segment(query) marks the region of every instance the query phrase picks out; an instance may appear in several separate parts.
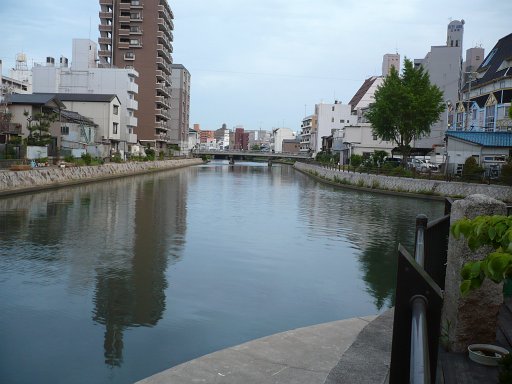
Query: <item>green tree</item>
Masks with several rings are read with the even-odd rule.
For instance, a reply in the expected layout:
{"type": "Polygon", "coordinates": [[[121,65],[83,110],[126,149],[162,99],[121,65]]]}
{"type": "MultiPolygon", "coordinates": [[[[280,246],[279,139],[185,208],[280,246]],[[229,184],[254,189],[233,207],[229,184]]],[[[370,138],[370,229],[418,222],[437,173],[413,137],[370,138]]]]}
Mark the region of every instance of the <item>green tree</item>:
{"type": "Polygon", "coordinates": [[[393,67],[391,73],[378,88],[375,94],[375,102],[371,104],[366,116],[372,125],[374,134],[382,140],[395,142],[403,156],[403,162],[409,156],[411,149],[410,144],[412,140],[429,134],[431,125],[437,121],[445,108],[443,93],[437,86],[430,83],[429,75],[421,67],[415,68],[411,60],[405,59],[403,72],[401,76],[393,67]]]}
{"type": "Polygon", "coordinates": [[[30,116],[28,112],[23,113],[27,118],[27,128],[29,132],[27,139],[27,145],[36,146],[44,146],[48,145],[51,141],[50,127],[53,122],[57,120],[57,115],[54,113],[45,113],[47,112],[38,113],[32,116],[30,116]]]}

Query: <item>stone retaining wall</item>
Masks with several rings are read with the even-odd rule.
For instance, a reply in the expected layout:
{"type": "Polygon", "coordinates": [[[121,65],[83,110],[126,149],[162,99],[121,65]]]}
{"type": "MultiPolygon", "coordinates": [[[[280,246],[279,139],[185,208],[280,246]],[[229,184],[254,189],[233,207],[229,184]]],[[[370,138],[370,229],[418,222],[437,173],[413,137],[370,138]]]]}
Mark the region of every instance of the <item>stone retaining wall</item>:
{"type": "Polygon", "coordinates": [[[333,182],[339,183],[341,187],[344,184],[358,187],[371,188],[377,190],[412,193],[434,196],[449,196],[464,197],[475,194],[481,194],[489,196],[495,199],[507,202],[512,202],[512,188],[508,186],[504,186],[466,183],[460,182],[419,179],[367,174],[352,173],[331,169],[327,169],[317,166],[300,162],[296,162],[294,166],[298,170],[314,174],[333,182]]]}
{"type": "Polygon", "coordinates": [[[162,170],[171,169],[201,164],[202,159],[181,159],[175,160],[144,162],[110,163],[97,166],[91,166],[69,167],[63,168],[57,167],[37,168],[26,171],[0,171],[0,195],[4,195],[35,190],[94,181],[162,170]]]}

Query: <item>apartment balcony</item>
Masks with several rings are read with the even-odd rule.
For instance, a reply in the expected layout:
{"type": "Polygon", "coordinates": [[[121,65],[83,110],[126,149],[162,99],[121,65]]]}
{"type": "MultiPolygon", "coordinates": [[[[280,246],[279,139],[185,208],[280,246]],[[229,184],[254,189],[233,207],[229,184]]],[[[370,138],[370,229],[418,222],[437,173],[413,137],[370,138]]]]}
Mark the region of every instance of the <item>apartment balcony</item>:
{"type": "Polygon", "coordinates": [[[138,92],[138,84],[134,82],[129,82],[127,86],[127,90],[129,93],[133,93],[137,94],[138,92]]]}
{"type": "Polygon", "coordinates": [[[130,30],[125,28],[122,28],[118,29],[118,35],[124,37],[129,37],[130,35],[130,30]]]}
{"type": "Polygon", "coordinates": [[[133,13],[130,17],[130,22],[142,22],[143,20],[142,14],[134,15],[133,13]]]}
{"type": "Polygon", "coordinates": [[[140,27],[138,26],[132,26],[130,29],[130,35],[142,35],[142,31],[140,27]]]}
{"type": "Polygon", "coordinates": [[[129,3],[125,3],[121,2],[119,5],[119,9],[122,11],[129,11],[131,7],[131,4],[129,3]]]}
{"type": "Polygon", "coordinates": [[[166,85],[161,83],[157,83],[156,86],[157,94],[160,93],[167,97],[171,97],[171,87],[167,86],[166,85]]]}
{"type": "Polygon", "coordinates": [[[157,52],[159,56],[165,58],[167,61],[168,62],[172,63],[172,57],[168,49],[164,47],[165,46],[161,44],[157,44],[157,52]]]}
{"type": "Polygon", "coordinates": [[[162,31],[158,31],[157,34],[158,42],[165,45],[168,48],[172,48],[172,45],[169,39],[166,34],[162,31]]]}
{"type": "Polygon", "coordinates": [[[165,142],[170,142],[171,138],[166,132],[166,134],[160,133],[155,135],[156,141],[165,142]]]}
{"type": "Polygon", "coordinates": [[[113,13],[111,12],[99,12],[99,16],[100,20],[108,20],[108,19],[112,20],[113,18],[113,13]]]}
{"type": "Polygon", "coordinates": [[[137,0],[132,0],[131,3],[131,8],[134,9],[143,9],[143,5],[141,1],[137,0]]]}
{"type": "Polygon", "coordinates": [[[162,58],[160,57],[159,56],[156,60],[156,61],[158,68],[158,69],[162,70],[165,74],[170,75],[172,70],[171,67],[171,65],[162,58]]]}
{"type": "Polygon", "coordinates": [[[133,99],[128,99],[126,102],[126,107],[127,109],[138,110],[138,101],[137,101],[133,99]]]}
{"type": "Polygon", "coordinates": [[[172,18],[171,14],[167,11],[166,7],[162,5],[159,5],[158,8],[159,15],[163,16],[164,19],[168,22],[172,22],[172,18]]]}
{"type": "Polygon", "coordinates": [[[165,108],[170,109],[170,105],[169,98],[162,96],[156,96],[155,101],[157,105],[165,107],[165,108]]]}
{"type": "Polygon", "coordinates": [[[98,39],[98,43],[100,44],[111,45],[112,43],[112,39],[109,37],[101,37],[98,39]]]}
{"type": "Polygon", "coordinates": [[[129,126],[133,127],[137,127],[138,122],[138,118],[131,116],[133,117],[128,117],[127,120],[126,125],[129,126]]]}
{"type": "Polygon", "coordinates": [[[112,32],[112,25],[102,24],[101,24],[97,27],[99,27],[99,31],[102,32],[112,32]]]}
{"type": "Polygon", "coordinates": [[[130,21],[130,16],[119,16],[118,22],[121,23],[128,23],[126,24],[130,23],[131,19],[130,21]]]}
{"type": "Polygon", "coordinates": [[[113,1],[115,0],[99,0],[100,7],[102,5],[110,5],[112,6],[113,5],[113,1]]]}
{"type": "Polygon", "coordinates": [[[168,122],[160,121],[156,121],[155,124],[155,128],[157,131],[161,131],[166,132],[169,130],[167,123],[168,122]]]}
{"type": "Polygon", "coordinates": [[[130,47],[130,46],[129,42],[121,42],[121,40],[118,44],[117,48],[120,49],[129,49],[130,47]]]}
{"type": "Polygon", "coordinates": [[[169,20],[167,20],[163,18],[159,17],[157,20],[157,24],[162,26],[166,29],[170,31],[172,31],[174,28],[173,22],[169,20]]]}
{"type": "Polygon", "coordinates": [[[112,55],[112,51],[110,50],[99,50],[98,53],[99,56],[102,57],[111,57],[112,55]]]}
{"type": "Polygon", "coordinates": [[[138,142],[138,138],[136,134],[128,134],[127,137],[127,142],[130,144],[136,144],[138,142]]]}

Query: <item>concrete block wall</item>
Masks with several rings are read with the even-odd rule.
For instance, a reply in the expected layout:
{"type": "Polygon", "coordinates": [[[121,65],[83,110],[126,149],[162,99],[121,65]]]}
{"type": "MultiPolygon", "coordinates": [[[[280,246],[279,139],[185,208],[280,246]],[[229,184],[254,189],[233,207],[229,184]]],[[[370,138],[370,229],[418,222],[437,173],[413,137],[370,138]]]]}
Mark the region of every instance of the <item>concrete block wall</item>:
{"type": "Polygon", "coordinates": [[[202,159],[182,159],[175,160],[144,162],[110,163],[97,166],[65,167],[67,168],[52,167],[38,168],[25,171],[4,171],[0,172],[0,194],[45,188],[62,185],[81,183],[110,178],[148,172],[158,170],[171,169],[200,164],[202,163],[202,159]]]}
{"type": "Polygon", "coordinates": [[[314,165],[299,162],[295,162],[295,168],[305,172],[312,172],[331,181],[343,180],[350,185],[390,191],[416,193],[431,195],[449,196],[464,197],[475,194],[483,194],[498,200],[508,202],[512,202],[512,188],[508,186],[491,185],[466,183],[460,182],[418,179],[368,174],[351,173],[332,169],[327,169],[314,165]]]}

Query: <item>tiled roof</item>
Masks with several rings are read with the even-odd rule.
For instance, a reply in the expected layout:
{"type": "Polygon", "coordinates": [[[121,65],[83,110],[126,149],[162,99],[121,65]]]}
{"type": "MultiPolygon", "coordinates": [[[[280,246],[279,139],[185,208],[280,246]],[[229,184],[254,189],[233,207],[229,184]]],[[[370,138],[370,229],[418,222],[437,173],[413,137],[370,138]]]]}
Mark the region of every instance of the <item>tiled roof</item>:
{"type": "Polygon", "coordinates": [[[448,137],[452,137],[457,139],[487,147],[512,147],[512,132],[479,132],[457,131],[447,131],[446,134],[448,137]]]}
{"type": "MultiPolygon", "coordinates": [[[[509,34],[498,41],[494,47],[488,54],[477,70],[479,74],[478,79],[471,82],[472,89],[479,87],[481,85],[491,82],[500,80],[506,77],[512,77],[512,71],[509,67],[500,69],[503,62],[512,59],[512,34],[509,34]]],[[[467,91],[468,85],[467,83],[462,90],[467,91]]]]}
{"type": "Polygon", "coordinates": [[[365,80],[361,87],[359,89],[349,102],[348,104],[351,105],[353,111],[355,109],[361,100],[371,87],[377,79],[378,77],[374,76],[365,80]]]}
{"type": "Polygon", "coordinates": [[[54,94],[59,100],[64,101],[71,101],[92,102],[110,102],[118,96],[114,94],[88,94],[58,93],[54,94]]]}
{"type": "Polygon", "coordinates": [[[61,100],[54,94],[11,94],[6,97],[7,104],[14,104],[37,105],[47,105],[52,102],[57,105],[61,108],[65,108],[65,107],[61,100]]]}

